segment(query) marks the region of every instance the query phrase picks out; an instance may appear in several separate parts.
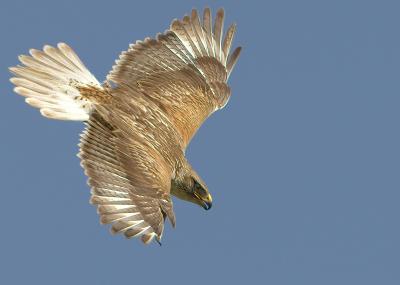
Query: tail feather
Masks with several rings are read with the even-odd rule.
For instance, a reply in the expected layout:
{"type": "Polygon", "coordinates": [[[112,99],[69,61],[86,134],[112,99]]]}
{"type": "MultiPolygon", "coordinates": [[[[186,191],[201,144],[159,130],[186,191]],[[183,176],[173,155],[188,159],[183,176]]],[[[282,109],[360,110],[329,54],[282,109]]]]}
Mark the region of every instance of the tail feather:
{"type": "Polygon", "coordinates": [[[97,89],[102,89],[100,84],[84,65],[72,48],[64,43],[59,43],[56,48],[48,45],[44,46],[43,51],[32,49],[29,51],[31,56],[25,55],[21,55],[19,59],[23,65],[11,67],[10,71],[17,76],[9,79],[15,86],[14,91],[18,94],[26,97],[25,101],[30,105],[36,108],[39,108],[42,115],[51,119],[84,121],[88,120],[93,104],[88,97],[82,96],[80,90],[84,87],[93,87],[97,89]]]}

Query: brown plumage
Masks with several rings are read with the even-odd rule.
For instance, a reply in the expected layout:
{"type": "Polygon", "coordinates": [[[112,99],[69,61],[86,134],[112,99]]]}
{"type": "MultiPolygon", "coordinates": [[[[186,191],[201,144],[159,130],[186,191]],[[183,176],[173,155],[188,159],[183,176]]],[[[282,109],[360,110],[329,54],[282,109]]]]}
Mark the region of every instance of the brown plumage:
{"type": "Polygon", "coordinates": [[[181,20],[174,20],[168,30],[154,39],[148,38],[131,45],[128,50],[122,53],[104,83],[100,84],[86,68],[70,47],[62,43],[57,48],[45,46],[43,51],[31,50],[31,56],[21,56],[20,60],[25,65],[9,68],[17,77],[10,79],[16,86],[15,91],[26,98],[27,103],[38,108],[44,116],[54,119],[86,121],[86,128],[81,139],[79,156],[91,189],[91,203],[96,205],[103,224],[112,224],[112,233],[122,233],[128,238],[140,235],[143,243],[148,243],[155,237],[159,242],[163,232],[164,220],[168,218],[174,227],[175,221],[171,195],[197,204],[209,210],[212,200],[204,183],[185,158],[185,150],[194,134],[208,116],[225,106],[230,96],[230,88],[226,83],[240,53],[240,48],[229,54],[236,26],[230,25],[223,40],[224,10],[218,10],[213,30],[210,9],[206,8],[201,21],[196,10],[181,20]]]}

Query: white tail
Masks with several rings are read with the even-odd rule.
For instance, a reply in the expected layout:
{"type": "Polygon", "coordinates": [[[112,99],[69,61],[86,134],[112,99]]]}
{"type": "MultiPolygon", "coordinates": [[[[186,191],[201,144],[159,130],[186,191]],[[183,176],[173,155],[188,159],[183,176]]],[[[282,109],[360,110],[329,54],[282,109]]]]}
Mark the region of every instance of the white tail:
{"type": "Polygon", "coordinates": [[[30,51],[31,56],[22,55],[18,58],[24,66],[11,67],[10,71],[17,76],[9,79],[16,86],[14,91],[22,96],[26,97],[25,101],[30,105],[40,109],[41,114],[47,118],[63,120],[67,120],[84,121],[88,120],[90,112],[92,108],[92,104],[87,98],[83,98],[79,92],[77,86],[92,86],[101,88],[100,84],[84,65],[71,47],[64,43],[59,43],[56,48],[48,45],[44,46],[43,51],[32,49],[30,51]]]}

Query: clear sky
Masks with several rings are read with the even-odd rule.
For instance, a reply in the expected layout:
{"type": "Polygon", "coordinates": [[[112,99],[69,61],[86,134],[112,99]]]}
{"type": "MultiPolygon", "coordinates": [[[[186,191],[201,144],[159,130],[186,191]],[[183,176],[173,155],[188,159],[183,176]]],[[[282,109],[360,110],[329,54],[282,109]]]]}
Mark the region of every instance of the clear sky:
{"type": "Polygon", "coordinates": [[[2,1],[0,12],[1,51],[0,56],[0,169],[1,185],[0,284],[257,284],[327,285],[332,284],[400,284],[400,207],[400,136],[399,132],[400,112],[400,5],[398,1],[172,1],[36,1],[2,1]],[[167,226],[162,247],[155,244],[144,246],[138,241],[110,235],[106,226],[100,226],[95,208],[89,204],[89,188],[76,156],[78,139],[83,124],[48,120],[23,102],[23,98],[13,94],[7,67],[17,64],[17,55],[27,53],[29,49],[64,41],[71,45],[98,79],[102,81],[120,52],[132,42],[165,30],[173,18],[180,18],[194,7],[201,9],[208,5],[215,11],[219,7],[226,8],[227,22],[237,22],[238,30],[235,45],[243,45],[243,53],[230,79],[233,94],[227,107],[214,115],[203,125],[190,145],[188,158],[209,186],[214,198],[213,209],[207,212],[194,205],[175,200],[177,229],[167,226]]]}

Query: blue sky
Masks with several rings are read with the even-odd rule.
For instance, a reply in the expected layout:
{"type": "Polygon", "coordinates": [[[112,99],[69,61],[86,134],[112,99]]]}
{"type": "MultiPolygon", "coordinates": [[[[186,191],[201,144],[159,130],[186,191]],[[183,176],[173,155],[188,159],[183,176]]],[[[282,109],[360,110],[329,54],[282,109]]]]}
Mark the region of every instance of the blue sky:
{"type": "Polygon", "coordinates": [[[400,3],[395,1],[263,1],[200,1],[38,1],[4,1],[0,10],[1,51],[0,56],[1,205],[2,229],[0,237],[0,284],[131,284],[167,282],[177,284],[292,284],[400,284],[399,208],[400,136],[399,132],[400,80],[400,3]],[[234,94],[226,108],[209,118],[192,141],[187,154],[190,161],[208,185],[214,197],[213,209],[207,212],[191,204],[175,201],[177,229],[166,228],[162,248],[155,244],[143,247],[138,241],[110,235],[107,228],[99,224],[95,208],[89,204],[89,188],[76,156],[78,139],[84,124],[46,120],[12,91],[7,67],[17,64],[17,56],[44,45],[64,41],[71,45],[99,80],[103,80],[120,52],[130,43],[165,30],[173,18],[180,18],[194,7],[201,9],[206,6],[226,8],[227,23],[236,22],[238,29],[235,45],[243,45],[243,53],[229,81],[234,94]]]}

